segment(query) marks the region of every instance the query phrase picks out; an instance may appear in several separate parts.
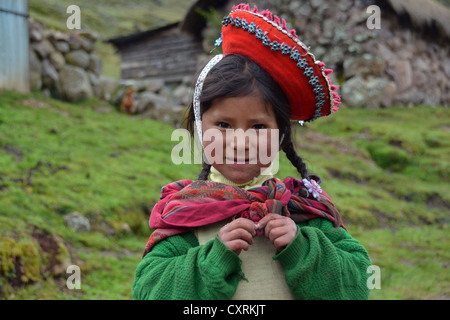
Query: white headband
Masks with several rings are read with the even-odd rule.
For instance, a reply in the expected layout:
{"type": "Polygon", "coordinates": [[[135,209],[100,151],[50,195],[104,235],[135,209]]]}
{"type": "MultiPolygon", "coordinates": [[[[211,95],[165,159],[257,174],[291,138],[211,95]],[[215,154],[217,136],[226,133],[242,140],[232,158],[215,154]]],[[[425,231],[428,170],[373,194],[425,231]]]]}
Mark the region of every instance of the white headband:
{"type": "Polygon", "coordinates": [[[224,54],[220,54],[213,57],[203,69],[200,74],[197,80],[195,87],[193,98],[193,106],[195,121],[195,125],[199,140],[203,148],[202,127],[201,115],[200,106],[200,99],[202,92],[203,86],[205,79],[209,72],[216,64],[222,60],[225,56],[224,54]]]}

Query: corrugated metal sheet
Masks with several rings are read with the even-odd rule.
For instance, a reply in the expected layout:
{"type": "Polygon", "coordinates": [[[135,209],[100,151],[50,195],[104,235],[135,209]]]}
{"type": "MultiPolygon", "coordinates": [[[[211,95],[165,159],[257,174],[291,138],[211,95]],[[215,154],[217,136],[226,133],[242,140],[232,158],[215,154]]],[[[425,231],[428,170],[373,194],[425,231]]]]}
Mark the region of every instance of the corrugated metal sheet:
{"type": "Polygon", "coordinates": [[[0,90],[7,89],[22,92],[29,92],[29,55],[28,48],[29,44],[28,27],[28,0],[0,0],[0,90]]]}

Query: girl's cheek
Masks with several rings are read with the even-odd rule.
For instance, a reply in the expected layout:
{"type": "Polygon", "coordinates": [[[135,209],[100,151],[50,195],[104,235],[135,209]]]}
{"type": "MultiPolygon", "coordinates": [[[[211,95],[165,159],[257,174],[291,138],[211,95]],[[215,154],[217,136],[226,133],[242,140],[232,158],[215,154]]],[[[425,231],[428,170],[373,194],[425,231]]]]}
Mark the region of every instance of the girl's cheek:
{"type": "Polygon", "coordinates": [[[204,154],[210,164],[223,164],[223,158],[225,154],[225,138],[223,134],[220,130],[214,129],[205,130],[203,137],[204,147],[204,154]]]}

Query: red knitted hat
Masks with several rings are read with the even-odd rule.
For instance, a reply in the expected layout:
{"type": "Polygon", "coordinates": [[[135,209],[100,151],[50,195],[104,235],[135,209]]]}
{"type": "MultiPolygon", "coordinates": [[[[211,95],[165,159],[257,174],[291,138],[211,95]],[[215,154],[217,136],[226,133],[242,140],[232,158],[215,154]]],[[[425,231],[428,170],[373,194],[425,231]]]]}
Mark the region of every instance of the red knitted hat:
{"type": "Polygon", "coordinates": [[[315,59],[314,55],[308,51],[308,47],[300,41],[294,30],[289,30],[286,26],[286,21],[274,15],[268,9],[259,13],[256,6],[251,10],[249,4],[241,4],[233,7],[231,13],[223,19],[222,36],[222,47],[224,55],[238,54],[248,58],[256,63],[272,76],[274,80],[278,83],[286,95],[291,107],[291,120],[311,121],[323,116],[336,112],[340,103],[340,98],[336,91],[338,87],[330,83],[329,74],[333,71],[325,68],[325,64],[315,59]]]}

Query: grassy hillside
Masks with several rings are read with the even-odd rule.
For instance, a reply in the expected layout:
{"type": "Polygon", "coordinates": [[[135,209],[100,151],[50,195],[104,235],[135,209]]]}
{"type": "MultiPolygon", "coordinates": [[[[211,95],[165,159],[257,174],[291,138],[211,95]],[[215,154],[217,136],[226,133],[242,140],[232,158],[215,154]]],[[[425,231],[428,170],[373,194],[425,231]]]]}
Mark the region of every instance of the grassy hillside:
{"type": "MultiPolygon", "coordinates": [[[[169,141],[173,127],[152,120],[121,114],[104,102],[93,100],[72,104],[45,98],[37,93],[26,95],[2,91],[0,100],[0,297],[7,299],[130,299],[133,277],[149,232],[147,223],[149,212],[158,198],[161,186],[178,178],[194,179],[200,170],[199,165],[174,165],[170,159],[171,149],[177,143],[169,141]],[[91,231],[78,231],[66,225],[63,218],[76,211],[89,220],[91,231]],[[66,268],[71,263],[81,268],[81,290],[68,290],[66,268]]],[[[394,108],[387,110],[356,110],[344,109],[332,117],[296,130],[297,148],[307,161],[310,172],[322,176],[322,186],[334,199],[350,232],[366,246],[374,264],[381,268],[381,289],[371,291],[371,299],[415,299],[450,298],[448,263],[450,259],[448,223],[450,214],[449,173],[450,110],[443,108],[418,107],[410,109],[394,108]]],[[[296,174],[286,159],[282,157],[279,177],[296,174]]]]}
{"type": "MultiPolygon", "coordinates": [[[[44,99],[38,95],[25,96],[2,92],[0,100],[0,294],[5,298],[51,298],[116,299],[130,298],[133,273],[148,235],[148,213],[154,203],[158,199],[161,185],[179,177],[170,163],[171,144],[170,139],[171,127],[154,121],[120,115],[109,105],[94,100],[72,105],[53,100],[44,99]],[[65,286],[65,268],[67,264],[78,264],[83,272],[83,286],[81,291],[68,291],[65,286]],[[79,212],[91,221],[91,231],[79,233],[65,225],[63,217],[73,212],[79,212]],[[62,269],[64,273],[55,276],[55,269],[62,269]]],[[[181,168],[181,175],[191,176],[192,168],[181,168]]]]}
{"type": "Polygon", "coordinates": [[[81,28],[95,31],[104,39],[125,35],[141,30],[143,31],[149,29],[162,26],[179,21],[183,18],[187,10],[196,0],[166,0],[162,1],[148,0],[136,0],[132,1],[120,0],[98,0],[94,1],[84,0],[29,0],[30,16],[51,28],[64,31],[67,30],[66,24],[67,18],[71,15],[66,12],[68,6],[73,5],[79,6],[81,11],[81,28]]]}
{"type": "Polygon", "coordinates": [[[122,0],[98,0],[94,1],[86,0],[29,0],[29,6],[30,16],[44,25],[48,28],[59,30],[64,32],[68,32],[66,22],[71,14],[67,12],[67,7],[71,5],[79,5],[81,13],[81,29],[94,31],[98,34],[100,39],[97,43],[96,54],[102,58],[104,75],[118,79],[120,78],[120,59],[115,53],[115,49],[110,45],[102,41],[112,38],[167,25],[174,22],[181,21],[189,8],[196,0],[136,0],[132,1],[122,0]]]}

